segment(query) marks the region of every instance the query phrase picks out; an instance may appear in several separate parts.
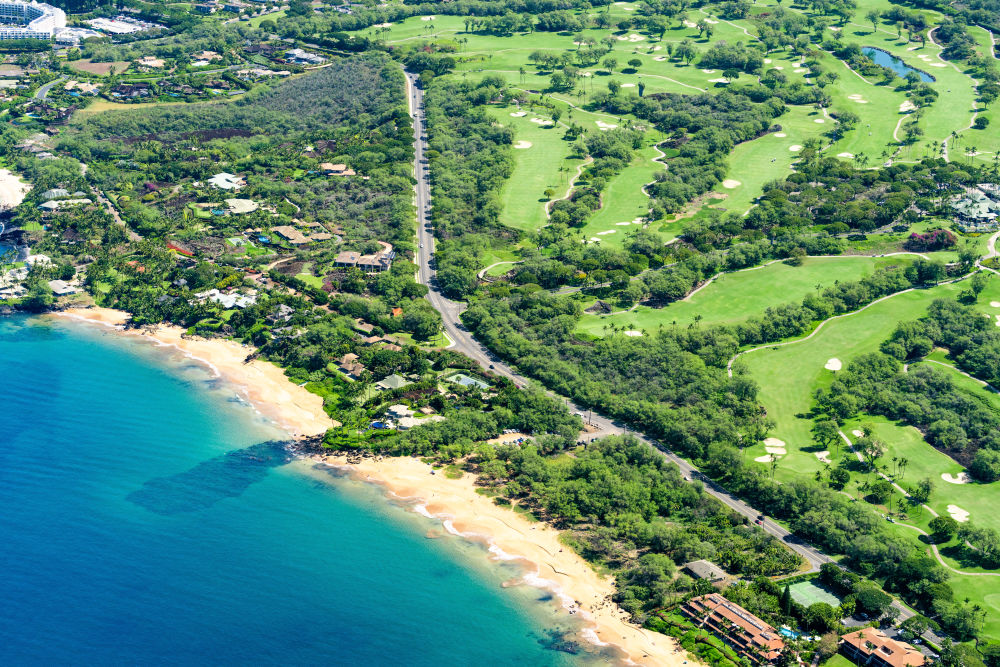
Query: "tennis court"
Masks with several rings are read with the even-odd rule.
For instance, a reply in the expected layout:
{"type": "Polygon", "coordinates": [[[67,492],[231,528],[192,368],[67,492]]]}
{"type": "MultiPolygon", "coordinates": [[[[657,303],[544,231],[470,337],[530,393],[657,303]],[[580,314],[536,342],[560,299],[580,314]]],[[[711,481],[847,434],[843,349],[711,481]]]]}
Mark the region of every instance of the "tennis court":
{"type": "Polygon", "coordinates": [[[835,607],[839,605],[841,600],[827,589],[816,584],[811,581],[803,581],[790,586],[790,593],[794,601],[806,607],[817,602],[823,602],[835,607]]]}

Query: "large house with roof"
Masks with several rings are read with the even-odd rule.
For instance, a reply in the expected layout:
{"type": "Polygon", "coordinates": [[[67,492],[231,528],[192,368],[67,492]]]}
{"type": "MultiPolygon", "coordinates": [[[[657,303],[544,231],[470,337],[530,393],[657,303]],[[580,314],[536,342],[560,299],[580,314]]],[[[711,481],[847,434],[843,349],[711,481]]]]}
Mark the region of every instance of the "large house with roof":
{"type": "Polygon", "coordinates": [[[988,232],[995,231],[998,227],[997,219],[1000,214],[1000,192],[985,185],[975,188],[969,188],[963,196],[956,197],[952,202],[952,208],[955,214],[955,220],[960,229],[965,232],[988,232]]]}
{"type": "Polygon", "coordinates": [[[777,630],[761,619],[716,592],[690,599],[681,609],[682,613],[693,621],[696,626],[710,630],[721,638],[739,654],[755,664],[767,664],[775,661],[785,646],[777,630]]]}
{"type": "Polygon", "coordinates": [[[921,652],[909,644],[892,639],[884,632],[877,628],[865,627],[860,630],[844,635],[841,640],[840,651],[845,657],[861,667],[922,667],[927,659],[921,652]]]}

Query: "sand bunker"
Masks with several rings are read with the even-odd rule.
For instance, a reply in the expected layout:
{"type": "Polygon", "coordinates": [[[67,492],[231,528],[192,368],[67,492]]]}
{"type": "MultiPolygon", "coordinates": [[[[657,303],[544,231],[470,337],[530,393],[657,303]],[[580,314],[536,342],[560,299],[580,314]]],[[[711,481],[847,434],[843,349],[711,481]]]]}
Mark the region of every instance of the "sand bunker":
{"type": "Polygon", "coordinates": [[[899,112],[904,113],[916,110],[916,106],[909,99],[900,104],[899,108],[899,112]]]}
{"type": "Polygon", "coordinates": [[[777,132],[773,134],[775,135],[774,136],[779,138],[783,138],[787,137],[787,134],[783,132],[777,132]]]}
{"type": "Polygon", "coordinates": [[[772,59],[768,58],[765,58],[763,62],[766,64],[770,64],[772,63],[772,59]]]}
{"type": "Polygon", "coordinates": [[[769,454],[761,456],[755,458],[754,461],[761,463],[770,463],[773,457],[769,454]]]}
{"type": "Polygon", "coordinates": [[[537,124],[542,125],[546,125],[551,123],[551,121],[547,119],[537,118],[531,118],[530,121],[537,124]]]}
{"type": "Polygon", "coordinates": [[[1000,327],[1000,315],[997,315],[996,318],[996,326],[1000,327]]]}
{"type": "Polygon", "coordinates": [[[597,235],[600,236],[614,234],[618,231],[616,230],[605,230],[607,231],[598,232],[597,235]]]}
{"type": "Polygon", "coordinates": [[[702,69],[701,71],[704,73],[708,74],[712,74],[716,72],[716,70],[712,69],[702,69]]]}
{"type": "Polygon", "coordinates": [[[693,22],[688,20],[684,20],[683,23],[685,27],[692,28],[696,28],[697,24],[693,22]]]}
{"type": "Polygon", "coordinates": [[[717,24],[720,22],[718,21],[713,19],[707,18],[705,20],[706,23],[711,24],[717,24]]]}
{"type": "Polygon", "coordinates": [[[515,117],[523,117],[527,115],[527,112],[523,111],[519,111],[517,112],[512,112],[511,111],[510,116],[515,117]]]}
{"type": "Polygon", "coordinates": [[[946,63],[929,63],[927,64],[931,67],[940,67],[938,68],[946,67],[946,63]]]}
{"type": "Polygon", "coordinates": [[[968,522],[970,513],[956,505],[950,504],[946,507],[948,512],[957,522],[963,523],[962,522],[968,522]]]}
{"type": "Polygon", "coordinates": [[[855,429],[851,431],[852,435],[858,438],[864,437],[864,435],[863,431],[856,429],[855,429]]]}
{"type": "Polygon", "coordinates": [[[1000,302],[996,301],[991,301],[990,304],[991,307],[996,308],[1000,308],[1000,302]]]}
{"type": "Polygon", "coordinates": [[[787,453],[785,445],[786,443],[779,439],[771,437],[764,440],[765,449],[768,454],[779,455],[783,455],[787,453]]]}
{"type": "Polygon", "coordinates": [[[629,226],[633,223],[629,222],[619,222],[614,224],[617,226],[629,226]]]}
{"type": "Polygon", "coordinates": [[[590,237],[590,241],[594,242],[598,242],[602,239],[595,237],[590,237]]]}
{"type": "Polygon", "coordinates": [[[966,484],[971,483],[971,479],[967,472],[961,472],[956,475],[953,475],[949,473],[945,473],[941,475],[942,479],[947,482],[953,484],[966,484]]]}
{"type": "Polygon", "coordinates": [[[800,74],[808,72],[809,70],[805,68],[796,68],[792,71],[795,73],[799,73],[800,74]]]}
{"type": "Polygon", "coordinates": [[[742,184],[740,181],[732,179],[727,179],[722,182],[722,185],[724,188],[731,189],[738,187],[742,184]]]}
{"type": "Polygon", "coordinates": [[[821,118],[816,118],[818,119],[814,119],[814,123],[820,124],[824,124],[825,123],[825,119],[821,118]]]}
{"type": "Polygon", "coordinates": [[[824,367],[828,370],[835,371],[841,370],[842,366],[842,362],[837,358],[830,358],[826,363],[824,367]]]}
{"type": "Polygon", "coordinates": [[[662,62],[666,60],[666,57],[662,56],[657,56],[653,58],[653,60],[658,62],[662,62]]]}
{"type": "Polygon", "coordinates": [[[824,463],[832,463],[829,457],[829,453],[828,449],[823,451],[814,453],[818,460],[824,463]]]}
{"type": "Polygon", "coordinates": [[[857,103],[869,103],[861,94],[853,94],[848,96],[848,100],[849,99],[857,103]]]}
{"type": "Polygon", "coordinates": [[[526,149],[532,147],[532,143],[528,141],[520,140],[514,144],[513,148],[518,149],[526,149]]]}
{"type": "Polygon", "coordinates": [[[652,47],[652,51],[654,51],[654,52],[662,50],[663,47],[659,45],[652,47]]]}
{"type": "Polygon", "coordinates": [[[803,147],[802,146],[797,144],[794,144],[789,147],[789,151],[796,152],[797,152],[801,151],[803,147]]]}
{"type": "Polygon", "coordinates": [[[628,330],[623,332],[625,336],[636,337],[640,337],[643,335],[641,331],[637,330],[628,330]]]}
{"type": "Polygon", "coordinates": [[[634,33],[631,34],[626,36],[622,35],[617,36],[617,40],[620,41],[638,42],[646,40],[645,36],[634,33]]]}
{"type": "Polygon", "coordinates": [[[854,157],[855,156],[851,153],[847,152],[843,152],[836,155],[839,157],[843,158],[847,158],[849,159],[854,157]]]}
{"type": "Polygon", "coordinates": [[[421,17],[422,22],[423,21],[430,21],[435,19],[437,17],[435,16],[425,16],[421,17]]]}
{"type": "Polygon", "coordinates": [[[782,66],[775,66],[771,69],[779,70],[783,70],[785,68],[782,66]]]}
{"type": "Polygon", "coordinates": [[[377,24],[373,27],[378,27],[387,28],[392,26],[393,24],[390,22],[386,22],[379,24],[377,24]]]}
{"type": "Polygon", "coordinates": [[[728,83],[728,80],[724,78],[714,78],[709,80],[710,83],[728,83]]]}
{"type": "Polygon", "coordinates": [[[599,120],[595,121],[595,122],[599,129],[603,130],[607,130],[614,129],[618,127],[616,124],[612,124],[599,120]]]}
{"type": "Polygon", "coordinates": [[[635,84],[631,83],[622,83],[621,86],[623,88],[631,88],[635,87],[635,84]]]}

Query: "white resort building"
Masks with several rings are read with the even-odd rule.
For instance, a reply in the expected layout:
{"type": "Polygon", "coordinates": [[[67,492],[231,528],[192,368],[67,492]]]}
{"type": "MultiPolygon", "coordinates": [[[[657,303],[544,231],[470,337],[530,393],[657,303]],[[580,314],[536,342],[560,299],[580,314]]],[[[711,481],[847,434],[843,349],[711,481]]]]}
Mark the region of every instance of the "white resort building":
{"type": "Polygon", "coordinates": [[[52,39],[58,31],[66,27],[66,16],[63,10],[48,4],[35,2],[23,2],[16,0],[0,0],[0,39],[4,40],[19,39],[52,39]]]}

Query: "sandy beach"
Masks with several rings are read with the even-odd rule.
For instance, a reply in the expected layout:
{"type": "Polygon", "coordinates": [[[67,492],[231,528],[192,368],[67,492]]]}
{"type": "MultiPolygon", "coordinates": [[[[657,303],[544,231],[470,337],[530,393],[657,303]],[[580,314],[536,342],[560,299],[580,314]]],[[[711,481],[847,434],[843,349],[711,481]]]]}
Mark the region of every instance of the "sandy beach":
{"type": "Polygon", "coordinates": [[[344,456],[314,455],[312,460],[347,470],[354,478],[382,485],[392,497],[411,502],[413,510],[426,516],[441,520],[445,529],[452,533],[488,544],[490,559],[523,562],[526,574],[517,582],[550,590],[560,599],[567,612],[577,614],[590,623],[582,639],[615,648],[623,664],[633,664],[676,667],[684,662],[695,663],[670,637],[641,628],[629,622],[627,614],[608,599],[615,593],[613,578],[596,573],[585,560],[560,542],[558,531],[542,523],[530,521],[512,510],[495,505],[491,499],[476,492],[473,475],[467,473],[460,479],[448,479],[440,470],[433,475],[431,466],[411,457],[366,459],[358,463],[349,463],[344,456]]]}
{"type": "Polygon", "coordinates": [[[7,169],[0,169],[0,207],[12,209],[21,203],[24,199],[26,195],[31,189],[31,185],[22,181],[18,175],[7,169]]]}
{"type": "Polygon", "coordinates": [[[181,337],[185,330],[175,326],[161,326],[151,329],[122,329],[129,319],[129,314],[115,309],[96,308],[74,308],[53,314],[60,317],[71,318],[111,327],[125,335],[143,336],[160,345],[173,347],[191,358],[204,364],[219,377],[236,386],[243,397],[261,413],[294,436],[307,436],[322,435],[327,429],[339,424],[329,418],[323,409],[322,398],[291,382],[279,367],[269,362],[259,360],[243,363],[253,349],[230,340],[181,337]]]}

